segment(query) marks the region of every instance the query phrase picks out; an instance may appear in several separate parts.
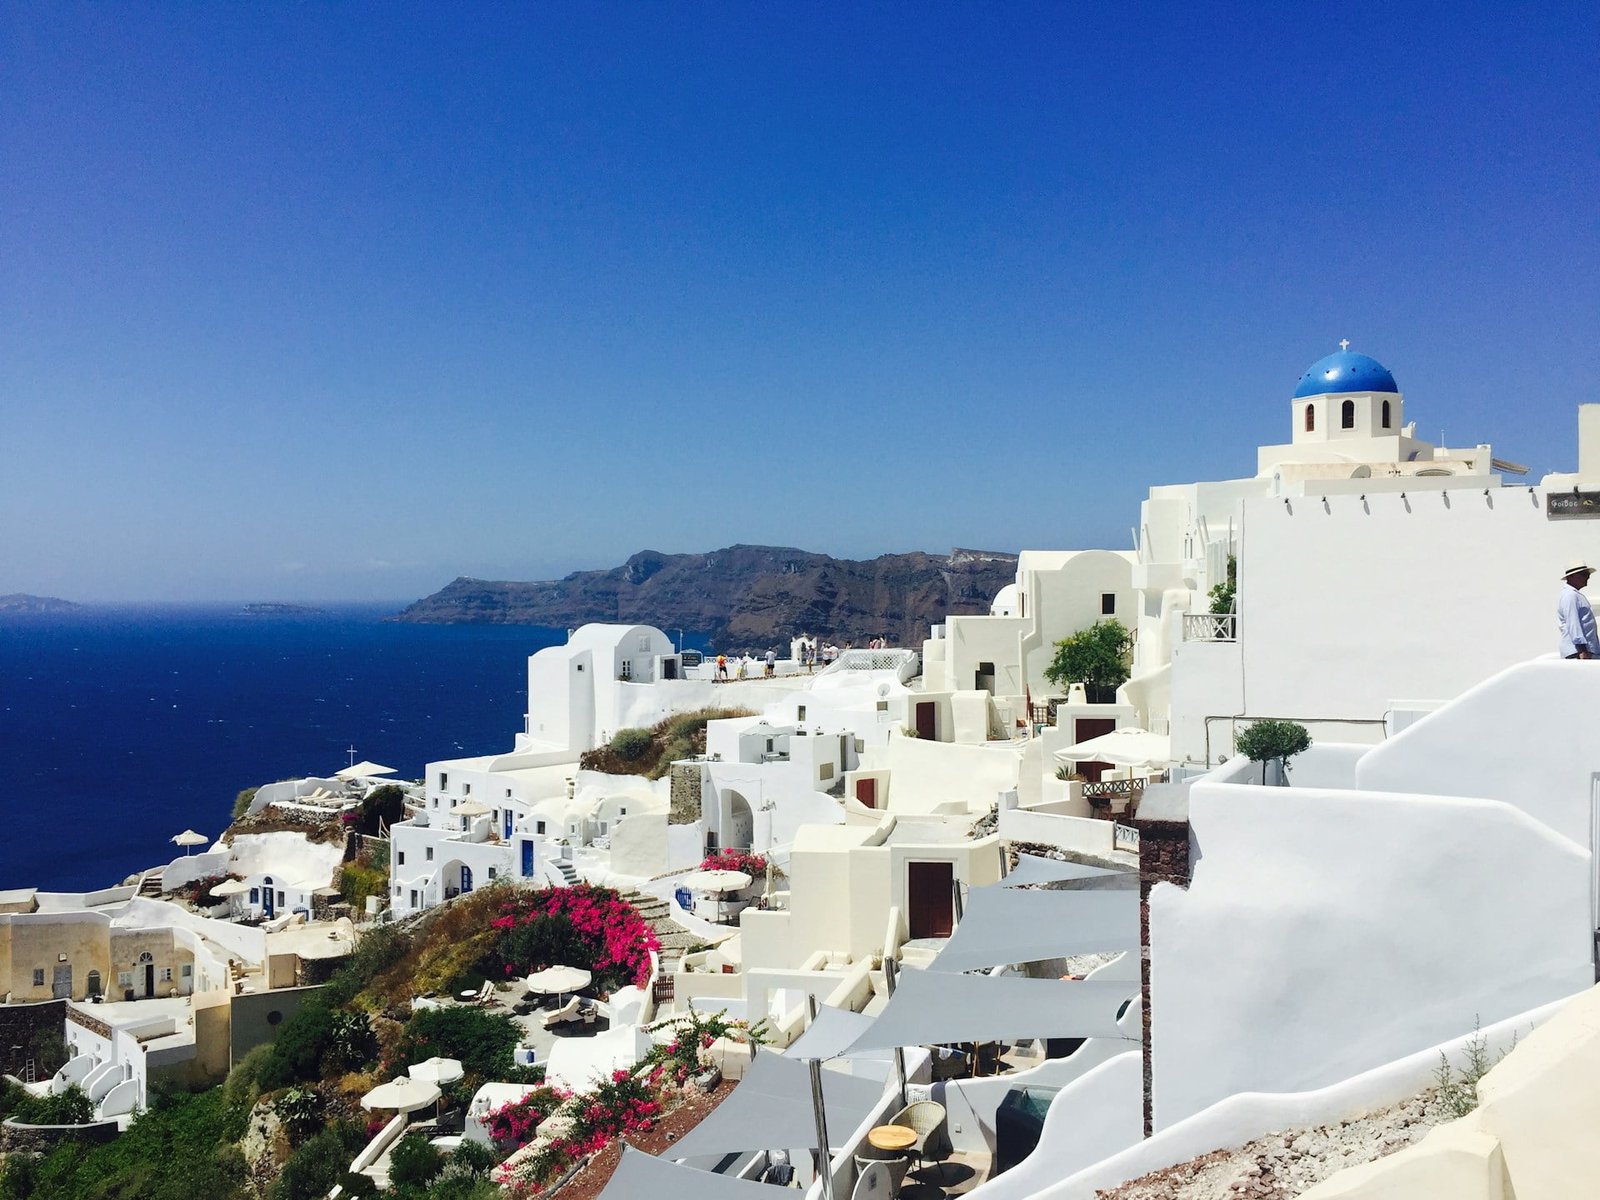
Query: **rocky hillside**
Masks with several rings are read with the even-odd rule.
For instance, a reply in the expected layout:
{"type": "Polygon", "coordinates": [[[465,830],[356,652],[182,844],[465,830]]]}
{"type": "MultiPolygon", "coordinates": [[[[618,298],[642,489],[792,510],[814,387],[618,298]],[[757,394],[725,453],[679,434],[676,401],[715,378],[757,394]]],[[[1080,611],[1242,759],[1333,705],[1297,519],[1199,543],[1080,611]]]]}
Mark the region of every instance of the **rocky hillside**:
{"type": "Polygon", "coordinates": [[[681,628],[711,635],[719,647],[782,645],[800,632],[859,644],[881,634],[897,644],[919,644],[932,624],[951,614],[985,613],[995,593],[1015,579],[1016,555],[958,549],[943,557],[919,552],[884,555],[871,560],[844,560],[791,548],[740,545],[704,554],[667,554],[644,550],[612,570],[579,572],[548,582],[502,582],[461,578],[405,609],[396,619],[424,623],[507,623],[573,627],[588,622],[638,622],[673,632],[681,628]]]}

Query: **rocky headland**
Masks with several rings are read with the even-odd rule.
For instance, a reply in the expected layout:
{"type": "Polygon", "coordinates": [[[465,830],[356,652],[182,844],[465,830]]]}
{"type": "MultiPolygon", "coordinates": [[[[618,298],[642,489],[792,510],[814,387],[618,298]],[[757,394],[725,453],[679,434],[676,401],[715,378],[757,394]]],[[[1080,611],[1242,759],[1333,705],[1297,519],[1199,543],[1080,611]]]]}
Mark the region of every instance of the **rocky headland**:
{"type": "Polygon", "coordinates": [[[425,623],[499,623],[573,627],[590,622],[646,623],[670,632],[682,629],[709,635],[720,645],[776,646],[801,633],[858,644],[880,635],[898,644],[920,644],[931,625],[951,614],[986,613],[996,592],[1015,579],[1017,556],[1009,553],[955,549],[945,556],[916,552],[883,555],[869,560],[847,560],[791,548],[739,545],[701,554],[637,553],[616,569],[576,572],[559,580],[540,582],[491,581],[461,578],[407,607],[394,620],[425,623]]]}

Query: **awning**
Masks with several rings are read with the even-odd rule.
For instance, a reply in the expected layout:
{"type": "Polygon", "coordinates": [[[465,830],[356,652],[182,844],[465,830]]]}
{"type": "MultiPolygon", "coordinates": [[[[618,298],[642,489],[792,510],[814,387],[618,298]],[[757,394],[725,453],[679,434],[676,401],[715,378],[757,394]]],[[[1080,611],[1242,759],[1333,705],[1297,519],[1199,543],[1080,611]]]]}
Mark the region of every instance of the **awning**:
{"type": "Polygon", "coordinates": [[[1136,890],[1027,890],[1008,888],[985,888],[972,891],[963,918],[930,966],[932,970],[953,972],[1083,954],[1133,949],[1140,946],[1140,901],[1136,890]]]}
{"type": "Polygon", "coordinates": [[[1125,873],[1112,869],[1024,854],[1019,856],[1018,866],[996,884],[984,886],[1021,887],[1084,878],[1091,878],[1125,873]]]}
{"type": "Polygon", "coordinates": [[[1126,766],[1136,766],[1170,762],[1170,737],[1153,733],[1137,727],[1126,726],[1072,745],[1055,752],[1054,757],[1058,762],[1103,761],[1126,766]]]}
{"type": "Polygon", "coordinates": [[[871,1027],[874,1018],[862,1014],[822,1004],[813,1023],[784,1052],[786,1057],[798,1059],[830,1059],[842,1056],[849,1044],[871,1027]]]}
{"type": "MultiPolygon", "coordinates": [[[[673,1155],[687,1157],[766,1149],[794,1149],[816,1145],[817,1137],[810,1087],[810,1074],[807,1062],[772,1051],[761,1051],[756,1054],[729,1098],[672,1146],[673,1155]]],[[[837,1144],[829,1149],[838,1150],[884,1096],[883,1082],[825,1069],[821,1072],[830,1139],[837,1144]]],[[[634,1196],[650,1194],[640,1190],[634,1196]]]]}
{"type": "Polygon", "coordinates": [[[337,772],[334,777],[347,780],[395,774],[395,769],[367,760],[363,760],[337,772]]]}
{"type": "Polygon", "coordinates": [[[896,992],[868,1030],[849,1046],[849,1053],[865,1049],[975,1041],[995,1041],[1027,1038],[1124,1037],[1116,1022],[1118,1011],[1140,990],[1137,982],[1035,980],[1019,976],[968,975],[949,972],[906,969],[901,972],[896,992]]]}
{"type": "MultiPolygon", "coordinates": [[[[699,1170],[659,1158],[624,1144],[619,1163],[600,1195],[601,1200],[637,1200],[641,1197],[649,1197],[653,1200],[773,1200],[773,1186],[699,1170]]],[[[680,1144],[670,1148],[673,1154],[681,1154],[680,1144]]]]}

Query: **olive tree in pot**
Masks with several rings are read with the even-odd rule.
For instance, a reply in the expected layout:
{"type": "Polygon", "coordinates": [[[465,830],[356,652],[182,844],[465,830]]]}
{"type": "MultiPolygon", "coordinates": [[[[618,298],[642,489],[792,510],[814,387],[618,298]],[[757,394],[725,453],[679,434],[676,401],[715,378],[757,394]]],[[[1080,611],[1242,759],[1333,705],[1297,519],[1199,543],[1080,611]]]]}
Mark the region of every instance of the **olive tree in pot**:
{"type": "Polygon", "coordinates": [[[1275,761],[1280,764],[1280,785],[1287,785],[1288,760],[1308,749],[1311,744],[1310,735],[1304,726],[1292,721],[1278,720],[1261,720],[1254,723],[1235,737],[1235,748],[1250,760],[1262,764],[1262,784],[1267,783],[1267,763],[1275,761]]]}

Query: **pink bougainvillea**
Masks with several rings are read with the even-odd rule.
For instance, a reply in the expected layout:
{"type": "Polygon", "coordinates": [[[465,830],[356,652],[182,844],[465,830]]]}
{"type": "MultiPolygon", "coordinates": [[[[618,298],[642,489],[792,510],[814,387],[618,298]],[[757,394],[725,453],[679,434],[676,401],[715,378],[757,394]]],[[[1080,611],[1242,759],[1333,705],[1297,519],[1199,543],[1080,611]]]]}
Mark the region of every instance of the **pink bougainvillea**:
{"type": "Polygon", "coordinates": [[[615,890],[582,883],[571,886],[514,892],[501,906],[500,915],[491,920],[490,927],[503,932],[497,950],[505,976],[533,971],[557,964],[589,968],[597,978],[608,977],[642,987],[649,979],[651,952],[659,950],[659,941],[652,927],[615,890]]]}
{"type": "Polygon", "coordinates": [[[727,847],[708,856],[701,863],[700,870],[729,870],[741,872],[754,876],[760,874],[766,870],[768,863],[764,856],[745,850],[727,847]]]}

